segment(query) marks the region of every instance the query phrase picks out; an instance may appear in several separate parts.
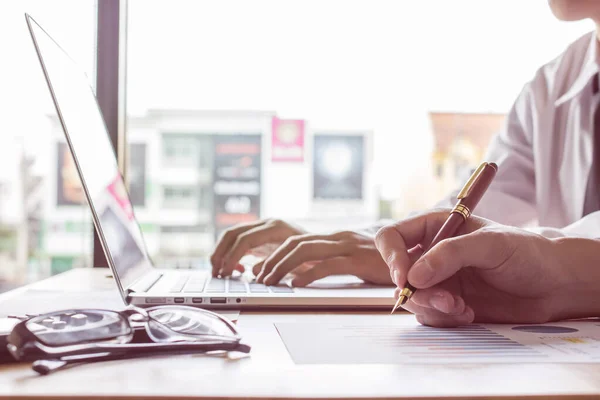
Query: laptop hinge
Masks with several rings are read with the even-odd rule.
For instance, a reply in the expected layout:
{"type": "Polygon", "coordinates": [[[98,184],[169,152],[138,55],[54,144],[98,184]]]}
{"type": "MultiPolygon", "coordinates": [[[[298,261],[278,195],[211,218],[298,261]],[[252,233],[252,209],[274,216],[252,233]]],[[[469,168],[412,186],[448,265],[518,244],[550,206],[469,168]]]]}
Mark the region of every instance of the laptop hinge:
{"type": "Polygon", "coordinates": [[[152,270],[145,274],[132,284],[127,289],[129,293],[146,292],[161,278],[163,274],[155,270],[152,270]]]}

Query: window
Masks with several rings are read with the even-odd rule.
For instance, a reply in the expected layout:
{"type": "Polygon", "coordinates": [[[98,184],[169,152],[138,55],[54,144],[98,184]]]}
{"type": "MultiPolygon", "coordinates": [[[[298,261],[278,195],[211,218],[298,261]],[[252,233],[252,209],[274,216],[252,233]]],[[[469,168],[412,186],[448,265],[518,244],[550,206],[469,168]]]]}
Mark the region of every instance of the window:
{"type": "Polygon", "coordinates": [[[209,186],[200,186],[199,189],[199,207],[202,209],[210,210],[211,209],[212,201],[211,202],[212,196],[212,188],[209,186]]]}
{"type": "Polygon", "coordinates": [[[162,222],[160,244],[155,247],[158,255],[209,254],[219,233],[233,224],[268,217],[287,219],[316,231],[367,226],[383,215],[400,218],[410,212],[426,208],[461,183],[463,175],[479,162],[492,134],[497,132],[516,96],[538,67],[558,55],[570,42],[593,28],[588,21],[569,24],[557,22],[544,1],[499,0],[347,1],[264,0],[188,1],[129,0],[127,77],[128,141],[148,143],[146,179],[150,192],[142,223],[162,222]],[[175,242],[176,231],[189,237],[190,243],[175,242]],[[197,226],[207,226],[202,232],[190,232],[197,226]],[[163,203],[151,199],[162,196],[163,203]]]}
{"type": "Polygon", "coordinates": [[[194,225],[190,226],[182,225],[178,225],[174,226],[165,226],[161,227],[161,233],[176,233],[174,234],[183,233],[203,233],[208,231],[209,229],[207,225],[194,225]]]}
{"type": "Polygon", "coordinates": [[[163,134],[162,138],[163,138],[162,146],[163,150],[163,162],[166,167],[190,167],[195,168],[198,164],[198,149],[196,137],[191,135],[163,134]]]}
{"type": "Polygon", "coordinates": [[[197,190],[195,187],[177,186],[166,186],[163,190],[163,207],[168,208],[197,208],[199,201],[197,190]]]}
{"type": "Polygon", "coordinates": [[[64,138],[24,17],[25,11],[33,16],[87,73],[92,85],[95,81],[96,14],[97,6],[95,1],[85,0],[26,0],[0,2],[0,32],[3,61],[0,67],[0,102],[3,106],[0,148],[0,292],[74,267],[91,266],[92,244],[92,231],[91,216],[82,196],[80,182],[70,155],[66,150],[64,138]]]}

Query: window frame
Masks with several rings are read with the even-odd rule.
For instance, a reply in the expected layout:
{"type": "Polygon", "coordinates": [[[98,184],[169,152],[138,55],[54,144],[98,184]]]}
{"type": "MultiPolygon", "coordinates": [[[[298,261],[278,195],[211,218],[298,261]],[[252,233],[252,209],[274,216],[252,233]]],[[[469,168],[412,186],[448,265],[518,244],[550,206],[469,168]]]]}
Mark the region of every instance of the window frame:
{"type": "MultiPolygon", "coordinates": [[[[126,79],[127,37],[127,18],[128,0],[102,0],[97,2],[96,59],[96,97],[107,127],[110,139],[116,154],[120,171],[127,185],[127,150],[125,133],[126,125],[126,79]]],[[[93,255],[93,267],[109,267],[96,231],[94,228],[93,255]]]]}

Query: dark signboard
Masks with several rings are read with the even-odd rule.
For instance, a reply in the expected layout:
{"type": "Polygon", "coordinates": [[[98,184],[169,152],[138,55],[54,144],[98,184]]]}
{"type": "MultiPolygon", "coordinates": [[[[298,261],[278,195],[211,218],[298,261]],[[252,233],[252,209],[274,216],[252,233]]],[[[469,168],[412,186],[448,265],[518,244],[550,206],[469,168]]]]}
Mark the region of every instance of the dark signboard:
{"type": "Polygon", "coordinates": [[[364,137],[359,135],[335,135],[315,134],[313,152],[313,198],[318,199],[340,199],[361,200],[363,196],[364,152],[364,137]]]}
{"type": "Polygon", "coordinates": [[[260,216],[261,176],[261,135],[235,135],[214,135],[213,191],[214,223],[216,239],[220,236],[224,230],[236,224],[257,220],[260,216]]]}

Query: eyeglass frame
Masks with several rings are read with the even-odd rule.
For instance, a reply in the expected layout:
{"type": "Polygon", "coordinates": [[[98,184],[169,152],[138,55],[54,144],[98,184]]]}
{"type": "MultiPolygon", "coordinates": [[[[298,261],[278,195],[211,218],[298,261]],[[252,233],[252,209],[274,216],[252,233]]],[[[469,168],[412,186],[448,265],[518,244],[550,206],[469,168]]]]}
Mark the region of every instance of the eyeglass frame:
{"type": "MultiPolygon", "coordinates": [[[[104,309],[72,309],[62,310],[30,317],[16,324],[8,337],[8,350],[17,361],[46,361],[51,362],[66,359],[65,363],[109,360],[131,358],[167,354],[180,354],[203,353],[217,351],[250,353],[251,347],[241,343],[241,337],[233,324],[227,319],[217,313],[202,309],[177,305],[168,305],[143,308],[132,306],[120,311],[104,309]],[[47,315],[51,316],[63,313],[85,313],[96,312],[117,314],[127,322],[129,330],[128,334],[118,335],[109,339],[89,340],[77,344],[57,346],[53,346],[46,343],[27,327],[27,323],[34,318],[42,318],[47,315]],[[206,313],[218,318],[222,322],[232,331],[233,337],[228,337],[217,335],[197,335],[210,340],[199,342],[192,341],[137,343],[131,343],[137,328],[143,327],[148,334],[149,328],[148,324],[150,319],[173,330],[161,322],[150,317],[149,312],[158,309],[163,310],[168,308],[181,309],[191,308],[196,312],[206,313]],[[133,321],[129,318],[136,314],[141,314],[146,318],[141,321],[133,321]],[[120,337],[124,342],[114,343],[120,337]]],[[[34,371],[44,374],[52,371],[38,371],[34,365],[34,371]]]]}

